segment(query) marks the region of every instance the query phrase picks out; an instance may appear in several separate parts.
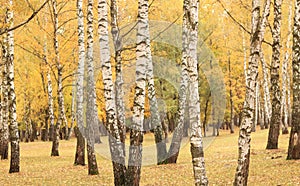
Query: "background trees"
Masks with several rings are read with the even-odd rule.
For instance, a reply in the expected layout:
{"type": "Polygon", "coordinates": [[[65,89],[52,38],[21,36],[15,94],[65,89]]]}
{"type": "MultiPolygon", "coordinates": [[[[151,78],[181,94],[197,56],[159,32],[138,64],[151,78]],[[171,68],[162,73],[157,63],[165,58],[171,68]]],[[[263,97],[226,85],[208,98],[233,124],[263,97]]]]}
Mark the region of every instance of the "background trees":
{"type": "MultiPolygon", "coordinates": [[[[77,101],[77,115],[76,132],[78,143],[75,164],[84,165],[84,140],[82,134],[88,139],[89,168],[91,174],[97,173],[96,160],[94,149],[95,138],[99,138],[97,134],[109,135],[116,184],[124,184],[126,175],[125,156],[126,127],[131,133],[130,137],[129,166],[127,170],[128,184],[139,184],[142,156],[143,137],[145,133],[154,133],[157,150],[157,164],[176,163],[183,136],[192,135],[192,152],[196,182],[206,181],[205,171],[200,171],[202,175],[200,180],[198,175],[199,166],[204,164],[201,136],[219,136],[221,129],[230,129],[231,134],[237,125],[241,127],[239,141],[239,163],[234,184],[247,184],[250,152],[250,133],[256,131],[259,124],[262,130],[270,126],[270,133],[267,148],[277,148],[280,124],[284,133],[288,132],[288,123],[293,125],[288,160],[297,157],[297,100],[297,31],[294,32],[294,75],[294,107],[293,124],[290,114],[291,109],[290,80],[291,72],[288,55],[291,51],[288,37],[279,37],[289,35],[292,14],[286,19],[292,3],[284,4],[279,0],[273,3],[269,0],[263,1],[254,0],[250,2],[219,0],[215,2],[208,0],[200,4],[198,11],[198,1],[186,1],[182,3],[174,0],[164,1],[132,1],[98,1],[98,33],[92,31],[95,24],[93,1],[77,1],[77,15],[72,1],[56,0],[41,2],[31,0],[19,2],[12,7],[7,3],[1,2],[1,22],[0,28],[2,53],[1,62],[2,73],[0,130],[1,154],[3,159],[7,158],[9,138],[12,144],[15,159],[12,164],[18,162],[18,134],[27,141],[33,141],[41,134],[42,141],[53,140],[52,156],[58,156],[58,140],[68,139],[74,124],[73,103],[77,101]],[[182,48],[156,39],[163,33],[167,33],[174,24],[183,25],[182,40],[182,48]],[[168,21],[169,25],[165,29],[160,27],[148,19],[168,21]],[[287,52],[284,62],[280,63],[280,52],[287,52]],[[166,144],[168,136],[172,136],[169,153],[166,144]],[[13,20],[10,9],[18,12],[13,20]],[[275,20],[268,26],[268,15],[275,20]],[[77,85],[76,100],[73,86],[75,81],[77,85]],[[177,67],[181,68],[181,81],[177,72],[177,67]],[[163,75],[155,77],[156,69],[163,75]],[[57,122],[53,139],[54,121],[57,122]],[[286,46],[281,49],[280,44],[287,42],[286,46]],[[220,100],[226,102],[226,106],[219,104],[220,100]],[[205,45],[209,46],[210,52],[205,51],[205,45]],[[185,8],[181,20],[182,4],[185,8]],[[174,83],[165,77],[170,75],[174,83]],[[18,30],[17,34],[13,35],[14,28],[18,30]],[[92,41],[99,36],[99,42],[92,41]],[[105,124],[99,126],[99,119],[105,124]],[[195,14],[201,11],[200,18],[195,14]],[[88,4],[87,12],[83,7],[88,4]],[[14,41],[17,49],[14,53],[14,41]],[[168,65],[173,68],[164,69],[168,65]],[[20,116],[16,119],[15,112],[20,116]],[[224,78],[218,74],[225,74],[224,78]],[[224,81],[226,87],[221,86],[224,81]],[[220,80],[220,83],[211,83],[220,80]],[[272,96],[270,100],[270,87],[272,96]],[[11,134],[7,136],[10,128],[11,134]],[[109,33],[111,28],[111,40],[109,33]],[[216,95],[216,91],[222,92],[216,95]]],[[[168,39],[174,43],[182,34],[169,32],[168,39]]],[[[294,27],[296,31],[298,14],[295,14],[294,27]]],[[[17,172],[17,168],[12,168],[12,172],[17,172]]]]}

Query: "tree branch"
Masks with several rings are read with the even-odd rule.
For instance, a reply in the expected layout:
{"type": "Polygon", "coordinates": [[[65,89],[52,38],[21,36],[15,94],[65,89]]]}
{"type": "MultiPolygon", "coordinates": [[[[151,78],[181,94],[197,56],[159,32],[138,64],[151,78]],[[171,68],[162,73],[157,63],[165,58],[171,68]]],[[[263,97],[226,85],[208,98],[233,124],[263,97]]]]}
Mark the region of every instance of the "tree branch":
{"type": "Polygon", "coordinates": [[[31,16],[26,20],[18,25],[15,26],[11,28],[0,30],[0,35],[3,35],[4,33],[12,31],[17,29],[23,26],[32,20],[39,12],[49,1],[50,0],[46,0],[41,6],[40,8],[33,12],[31,16]]]}
{"type": "MultiPolygon", "coordinates": [[[[219,2],[223,9],[233,21],[235,23],[240,27],[247,33],[250,35],[251,35],[251,32],[245,28],[246,27],[239,22],[239,21],[234,18],[230,12],[229,12],[221,1],[222,0],[216,0],[219,2]]],[[[269,42],[264,40],[262,42],[270,46],[271,46],[273,45],[269,42]]]]}

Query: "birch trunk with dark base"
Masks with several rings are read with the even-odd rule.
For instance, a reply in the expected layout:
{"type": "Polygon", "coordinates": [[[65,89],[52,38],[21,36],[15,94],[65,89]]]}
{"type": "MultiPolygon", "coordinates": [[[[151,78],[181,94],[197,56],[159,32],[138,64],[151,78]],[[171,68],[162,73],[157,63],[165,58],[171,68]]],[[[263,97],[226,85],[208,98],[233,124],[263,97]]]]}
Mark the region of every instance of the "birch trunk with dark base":
{"type": "Polygon", "coordinates": [[[94,6],[93,0],[88,0],[87,13],[87,61],[86,59],[87,65],[87,99],[86,120],[86,124],[87,130],[86,128],[87,134],[86,132],[87,144],[88,166],[88,174],[91,175],[99,175],[96,158],[94,150],[94,146],[95,136],[94,126],[98,124],[98,116],[96,112],[95,113],[96,101],[96,94],[94,76],[94,69],[93,48],[93,44],[94,40],[93,35],[93,4],[94,6]]]}
{"type": "Polygon", "coordinates": [[[259,0],[252,0],[252,31],[251,35],[250,56],[249,64],[247,74],[247,81],[246,94],[243,111],[238,142],[239,155],[238,160],[238,164],[235,176],[234,185],[238,186],[242,186],[247,185],[249,169],[250,157],[250,152],[251,128],[253,120],[254,114],[254,105],[255,91],[258,73],[258,63],[260,58],[261,46],[262,42],[264,38],[265,29],[267,24],[267,20],[270,10],[270,0],[266,0],[265,2],[263,15],[261,21],[259,20],[260,16],[260,4],[259,0]]]}
{"type": "Polygon", "coordinates": [[[57,69],[58,75],[57,83],[58,87],[57,89],[58,99],[58,118],[56,124],[54,128],[54,137],[52,145],[52,149],[51,156],[59,156],[59,151],[58,151],[60,136],[60,128],[62,124],[62,115],[61,111],[62,101],[62,92],[61,94],[62,88],[62,67],[60,63],[59,54],[59,50],[57,33],[58,29],[58,15],[57,4],[56,0],[53,0],[52,3],[53,14],[54,24],[54,39],[53,39],[55,54],[55,61],[57,69]]]}
{"type": "Polygon", "coordinates": [[[148,51],[150,44],[149,36],[146,32],[149,26],[147,23],[148,7],[148,0],[138,0],[138,16],[137,29],[137,33],[136,64],[136,70],[135,91],[134,102],[132,112],[133,110],[132,124],[130,127],[130,141],[129,156],[127,173],[127,181],[126,179],[128,185],[139,185],[140,179],[141,168],[142,160],[142,152],[143,134],[144,111],[145,97],[146,77],[146,73],[148,58],[148,51]]]}
{"type": "Polygon", "coordinates": [[[281,12],[282,0],[275,0],[274,3],[274,18],[273,39],[273,44],[272,48],[273,52],[272,54],[271,71],[271,84],[272,106],[272,114],[269,132],[267,147],[267,149],[277,149],[278,147],[278,139],[280,131],[280,126],[282,118],[280,117],[281,115],[281,97],[280,93],[281,93],[279,85],[280,85],[279,80],[280,55],[280,50],[281,22],[281,12]]]}
{"type": "Polygon", "coordinates": [[[2,61],[4,65],[3,64],[2,75],[2,82],[1,89],[2,87],[1,106],[1,120],[2,120],[0,124],[1,125],[0,132],[0,155],[2,160],[4,159],[8,159],[8,151],[9,137],[8,118],[8,88],[7,75],[8,77],[7,70],[7,64],[6,66],[8,59],[8,41],[7,34],[3,34],[2,54],[2,61]]]}
{"type": "Polygon", "coordinates": [[[293,102],[292,111],[293,109],[292,116],[292,126],[290,134],[290,138],[289,143],[287,159],[300,159],[300,98],[299,100],[300,94],[300,31],[299,33],[300,27],[300,0],[296,0],[295,7],[295,12],[293,32],[293,64],[292,62],[293,68],[293,102]]]}
{"type": "Polygon", "coordinates": [[[186,106],[187,97],[188,81],[188,71],[187,67],[188,67],[187,63],[188,55],[188,40],[189,34],[187,24],[187,13],[188,15],[187,7],[188,1],[184,1],[184,6],[183,10],[184,12],[182,28],[182,52],[181,67],[181,71],[179,95],[179,104],[177,113],[176,118],[177,126],[174,131],[172,140],[166,161],[168,163],[176,163],[178,158],[180,148],[182,139],[183,137],[184,121],[184,117],[186,106]]]}
{"type": "Polygon", "coordinates": [[[197,58],[198,24],[198,16],[199,0],[189,0],[187,9],[186,11],[189,11],[189,14],[187,15],[189,34],[189,46],[188,51],[189,49],[188,55],[189,54],[188,60],[189,82],[189,117],[191,125],[191,135],[190,139],[191,149],[190,147],[192,158],[194,175],[195,185],[197,186],[204,185],[208,185],[208,180],[206,174],[205,166],[203,145],[202,134],[202,124],[200,120],[200,102],[198,88],[198,62],[197,58]]]}
{"type": "Polygon", "coordinates": [[[77,7],[78,29],[78,65],[76,91],[76,117],[77,125],[74,129],[77,141],[76,151],[74,164],[77,165],[85,165],[85,141],[84,137],[85,133],[83,110],[83,97],[84,93],[83,89],[84,83],[85,51],[85,46],[84,25],[83,4],[83,0],[77,0],[77,7]]]}
{"type": "MultiPolygon", "coordinates": [[[[20,164],[20,158],[19,139],[19,135],[17,119],[16,106],[16,98],[14,80],[14,38],[13,31],[11,31],[7,33],[8,39],[8,58],[7,63],[8,75],[7,79],[8,85],[8,94],[9,124],[10,122],[9,129],[9,135],[11,146],[11,156],[9,173],[12,173],[19,172],[20,164]]],[[[7,17],[10,28],[11,27],[13,26],[13,14],[12,10],[8,7],[7,13],[7,17]]],[[[10,6],[12,6],[14,1],[10,0],[9,2],[10,6]]]]}
{"type": "MultiPolygon", "coordinates": [[[[123,142],[125,137],[124,128],[120,122],[118,125],[118,118],[122,123],[122,109],[123,109],[121,105],[118,105],[123,101],[118,99],[119,98],[121,99],[121,89],[118,89],[118,96],[115,92],[114,85],[112,75],[112,69],[110,61],[110,50],[109,46],[108,25],[108,11],[107,2],[104,0],[99,0],[98,3],[98,29],[100,49],[100,58],[102,70],[102,75],[104,86],[105,107],[107,126],[109,130],[110,135],[109,137],[110,151],[112,159],[113,168],[114,176],[114,181],[115,185],[125,185],[125,175],[126,171],[125,160],[125,151],[123,142]],[[116,96],[118,100],[116,101],[116,96]]],[[[112,10],[112,25],[112,29],[114,39],[115,47],[120,47],[120,43],[115,43],[119,41],[116,37],[117,37],[118,33],[116,33],[116,15],[114,14],[116,10],[116,2],[112,2],[111,6],[112,10]]],[[[122,80],[120,81],[121,76],[120,71],[118,71],[117,78],[117,84],[116,88],[121,88],[117,85],[122,85],[122,80]]],[[[116,62],[118,63],[118,70],[121,70],[119,67],[120,63],[119,54],[116,54],[118,58],[116,62]]]]}

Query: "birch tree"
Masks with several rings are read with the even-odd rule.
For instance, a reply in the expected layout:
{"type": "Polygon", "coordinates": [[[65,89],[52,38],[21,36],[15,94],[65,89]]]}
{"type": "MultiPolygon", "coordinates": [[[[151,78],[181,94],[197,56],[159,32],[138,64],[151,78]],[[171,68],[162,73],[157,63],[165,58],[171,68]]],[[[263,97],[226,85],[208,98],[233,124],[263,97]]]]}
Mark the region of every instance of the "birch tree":
{"type": "Polygon", "coordinates": [[[120,140],[125,137],[120,135],[121,131],[119,129],[123,127],[118,127],[118,123],[116,103],[114,85],[112,77],[112,69],[110,61],[110,53],[108,31],[108,11],[107,4],[105,0],[98,0],[98,29],[100,49],[100,58],[102,70],[102,75],[104,86],[105,108],[107,125],[110,133],[109,139],[111,156],[112,160],[114,175],[114,181],[115,185],[125,185],[125,173],[126,169],[125,164],[125,160],[124,143],[120,140]]]}
{"type": "Polygon", "coordinates": [[[281,45],[280,47],[281,31],[281,15],[282,13],[281,8],[282,4],[282,0],[274,0],[274,21],[273,26],[274,24],[273,33],[272,57],[271,68],[271,81],[272,109],[272,114],[269,132],[267,147],[267,149],[277,149],[278,147],[278,139],[280,131],[281,117],[280,119],[281,113],[280,115],[281,107],[281,97],[280,92],[281,94],[279,83],[279,79],[280,57],[280,51],[281,45]]]}
{"type": "Polygon", "coordinates": [[[57,91],[58,97],[58,105],[59,109],[58,114],[58,119],[56,124],[55,127],[53,139],[51,156],[59,156],[59,133],[62,122],[62,101],[63,97],[62,92],[62,66],[60,63],[59,55],[59,51],[58,32],[57,34],[58,28],[58,15],[57,4],[56,0],[52,0],[53,17],[54,21],[54,38],[53,38],[55,54],[55,61],[58,73],[57,85],[58,85],[57,91]]]}
{"type": "Polygon", "coordinates": [[[263,77],[263,81],[264,99],[264,103],[265,117],[265,124],[264,128],[266,129],[270,127],[269,126],[272,110],[271,109],[270,95],[269,86],[269,82],[268,80],[269,78],[266,65],[266,62],[264,58],[264,53],[262,49],[261,48],[260,54],[260,58],[262,69],[263,77]]]}
{"type": "Polygon", "coordinates": [[[189,12],[187,16],[187,20],[189,36],[188,44],[189,44],[188,50],[188,54],[189,54],[188,58],[189,86],[189,102],[193,104],[189,104],[189,115],[191,126],[191,138],[190,136],[191,151],[193,166],[195,185],[208,185],[208,180],[206,176],[206,173],[204,159],[203,143],[202,136],[202,124],[200,120],[200,102],[198,90],[198,67],[197,52],[198,30],[198,16],[199,0],[189,0],[184,8],[186,8],[186,11],[189,12]]]}
{"type": "Polygon", "coordinates": [[[137,37],[136,60],[136,67],[135,88],[134,101],[132,111],[133,111],[132,122],[130,129],[130,144],[128,166],[127,173],[127,177],[128,185],[139,185],[140,179],[141,168],[142,160],[142,151],[143,135],[144,137],[143,130],[144,113],[145,109],[144,105],[145,103],[145,98],[146,76],[146,72],[148,57],[148,48],[150,44],[149,36],[147,32],[149,25],[147,24],[148,16],[148,0],[138,0],[138,12],[137,33],[137,37]]]}
{"type": "Polygon", "coordinates": [[[288,70],[290,56],[289,53],[290,46],[292,33],[292,8],[293,4],[291,0],[289,3],[288,23],[288,34],[286,44],[286,49],[283,61],[282,68],[282,102],[281,106],[282,112],[281,110],[281,115],[283,119],[282,128],[282,134],[288,134],[288,128],[289,120],[288,122],[290,115],[289,116],[290,104],[290,94],[290,86],[288,70]]]}
{"type": "Polygon", "coordinates": [[[94,76],[94,69],[93,46],[94,42],[93,33],[93,9],[94,1],[92,0],[88,0],[87,13],[87,56],[86,61],[87,65],[87,102],[86,115],[86,119],[87,135],[86,133],[87,143],[88,165],[88,174],[91,175],[95,175],[99,174],[94,148],[94,143],[95,139],[94,134],[94,126],[98,124],[98,116],[96,112],[95,113],[96,99],[96,94],[94,76]]]}
{"type": "Polygon", "coordinates": [[[125,104],[123,98],[124,97],[123,86],[124,81],[123,80],[122,59],[122,37],[119,30],[118,23],[118,8],[117,1],[115,0],[111,0],[111,5],[110,9],[111,17],[111,32],[113,40],[115,52],[115,56],[114,57],[116,65],[115,69],[116,73],[115,89],[116,99],[116,113],[118,122],[118,126],[120,134],[120,139],[123,144],[123,151],[125,156],[125,140],[126,136],[125,115],[125,104]]]}
{"type": "Polygon", "coordinates": [[[292,126],[290,134],[290,138],[289,143],[287,159],[300,159],[300,124],[299,120],[300,116],[300,102],[299,98],[300,94],[300,70],[299,72],[300,66],[300,31],[299,33],[300,27],[300,0],[296,0],[295,7],[293,34],[293,59],[292,63],[293,67],[293,91],[292,122],[292,126]]]}
{"type": "MultiPolygon", "coordinates": [[[[8,107],[9,113],[8,117],[9,121],[9,132],[11,147],[11,156],[9,173],[12,173],[19,172],[20,166],[20,157],[19,138],[18,125],[17,121],[16,104],[16,98],[14,82],[14,35],[13,31],[9,31],[7,34],[8,42],[8,47],[7,66],[7,70],[8,74],[7,78],[8,88],[8,107]]],[[[13,10],[12,12],[13,1],[9,0],[7,11],[7,22],[10,28],[14,27],[13,26],[13,10]]]]}
{"type": "Polygon", "coordinates": [[[85,53],[85,44],[84,27],[83,0],[77,0],[77,7],[78,29],[78,54],[79,52],[78,63],[77,77],[76,88],[76,117],[77,125],[74,129],[77,141],[76,151],[74,164],[77,165],[85,165],[85,140],[83,136],[84,135],[85,135],[84,123],[83,106],[83,95],[84,89],[83,91],[84,83],[84,75],[85,53]]]}
{"type": "Polygon", "coordinates": [[[170,163],[176,163],[179,153],[181,143],[183,136],[184,121],[184,117],[186,106],[187,97],[188,79],[188,66],[187,62],[188,56],[188,40],[189,36],[188,27],[188,22],[187,18],[188,14],[188,0],[185,0],[183,5],[183,9],[184,15],[183,13],[182,34],[182,49],[181,68],[180,87],[179,91],[178,108],[176,122],[177,120],[177,126],[174,132],[170,148],[168,152],[168,157],[167,162],[170,163]]]}
{"type": "MultiPolygon", "coordinates": [[[[153,64],[151,50],[150,43],[146,45],[147,58],[146,71],[146,77],[148,89],[148,96],[150,105],[151,123],[152,127],[154,128],[154,132],[155,140],[157,151],[157,164],[163,164],[167,154],[166,145],[165,141],[163,138],[163,131],[161,123],[161,120],[158,108],[158,104],[157,103],[155,87],[153,73],[153,64]]],[[[150,36],[149,27],[148,25],[145,29],[145,33],[146,40],[150,40],[150,36]]],[[[143,20],[145,24],[149,25],[148,16],[148,11],[145,11],[145,16],[143,20]]],[[[148,3],[147,1],[147,6],[149,6],[148,3]]]]}
{"type": "Polygon", "coordinates": [[[259,0],[252,0],[252,28],[251,37],[250,52],[250,56],[247,74],[247,78],[246,93],[242,117],[238,142],[239,150],[238,164],[235,176],[234,185],[247,185],[248,174],[249,170],[250,154],[250,150],[251,130],[254,114],[254,105],[255,91],[258,72],[258,62],[260,58],[261,45],[264,38],[265,29],[267,24],[267,20],[270,10],[270,0],[266,0],[264,6],[264,10],[260,21],[260,4],[259,0]]]}
{"type": "Polygon", "coordinates": [[[0,127],[1,125],[0,132],[0,151],[1,159],[8,159],[8,150],[9,138],[8,119],[8,92],[7,73],[8,53],[8,41],[7,34],[3,34],[2,37],[3,38],[2,43],[2,61],[4,65],[3,64],[1,75],[2,75],[1,90],[1,120],[0,127]]]}
{"type": "Polygon", "coordinates": [[[47,82],[48,102],[48,111],[50,123],[49,138],[50,141],[54,141],[54,119],[53,102],[53,95],[51,75],[50,69],[48,69],[47,74],[47,80],[48,84],[47,82]]]}
{"type": "Polygon", "coordinates": [[[230,103],[230,122],[229,120],[230,133],[234,133],[234,129],[233,120],[234,117],[233,112],[234,108],[232,88],[232,77],[231,72],[232,74],[230,55],[230,50],[228,53],[228,64],[229,80],[229,87],[230,91],[229,89],[230,103]]]}

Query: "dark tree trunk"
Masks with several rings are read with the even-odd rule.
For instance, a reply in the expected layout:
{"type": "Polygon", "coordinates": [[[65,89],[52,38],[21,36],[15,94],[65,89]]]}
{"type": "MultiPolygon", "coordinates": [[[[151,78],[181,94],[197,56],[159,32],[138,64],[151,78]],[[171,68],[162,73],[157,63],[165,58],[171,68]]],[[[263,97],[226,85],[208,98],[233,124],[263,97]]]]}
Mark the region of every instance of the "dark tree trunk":
{"type": "Polygon", "coordinates": [[[233,106],[234,108],[233,101],[232,85],[231,74],[231,67],[230,52],[228,52],[228,62],[229,78],[229,84],[230,90],[229,94],[230,98],[230,119],[229,123],[230,133],[234,133],[233,122],[233,106]]]}
{"type": "Polygon", "coordinates": [[[30,141],[33,142],[35,142],[33,141],[37,139],[37,127],[36,123],[32,121],[31,123],[32,127],[32,132],[30,136],[30,141]]]}
{"type": "Polygon", "coordinates": [[[8,159],[8,141],[5,141],[1,143],[0,146],[0,151],[1,159],[4,160],[4,159],[8,159]]]}
{"type": "Polygon", "coordinates": [[[280,51],[281,45],[280,47],[281,23],[281,12],[282,0],[275,0],[274,3],[274,18],[273,39],[272,53],[271,72],[271,85],[272,107],[272,113],[270,126],[267,147],[265,148],[270,149],[278,149],[278,141],[280,130],[280,126],[282,118],[280,117],[281,115],[281,93],[279,85],[279,78],[280,56],[280,51]]]}
{"type": "Polygon", "coordinates": [[[49,131],[49,141],[53,141],[54,137],[54,126],[51,126],[50,124],[49,131]]]}
{"type": "Polygon", "coordinates": [[[287,159],[300,159],[300,102],[299,98],[300,94],[300,70],[299,72],[300,66],[300,31],[299,33],[300,27],[300,0],[297,0],[295,6],[295,11],[293,39],[293,93],[292,115],[292,128],[290,133],[290,137],[288,150],[288,154],[287,159]]]}
{"type": "Polygon", "coordinates": [[[53,136],[51,156],[59,156],[59,150],[58,152],[59,144],[59,139],[60,135],[59,130],[60,132],[60,127],[61,119],[59,119],[55,126],[55,130],[53,136]]]}
{"type": "Polygon", "coordinates": [[[97,175],[99,174],[98,169],[96,158],[95,152],[94,151],[94,147],[93,147],[87,143],[88,160],[88,174],[91,175],[97,175]]]}
{"type": "Polygon", "coordinates": [[[209,101],[211,97],[211,91],[210,91],[205,103],[204,113],[203,128],[204,133],[204,137],[206,137],[206,134],[207,130],[206,132],[207,126],[207,115],[209,103],[209,101]]]}
{"type": "Polygon", "coordinates": [[[170,132],[173,132],[175,128],[174,117],[172,113],[170,112],[167,113],[168,127],[170,132]]]}
{"type": "Polygon", "coordinates": [[[78,126],[74,127],[74,132],[77,140],[76,151],[74,165],[85,165],[85,140],[81,132],[80,132],[78,127],[76,127],[78,126]]]}

